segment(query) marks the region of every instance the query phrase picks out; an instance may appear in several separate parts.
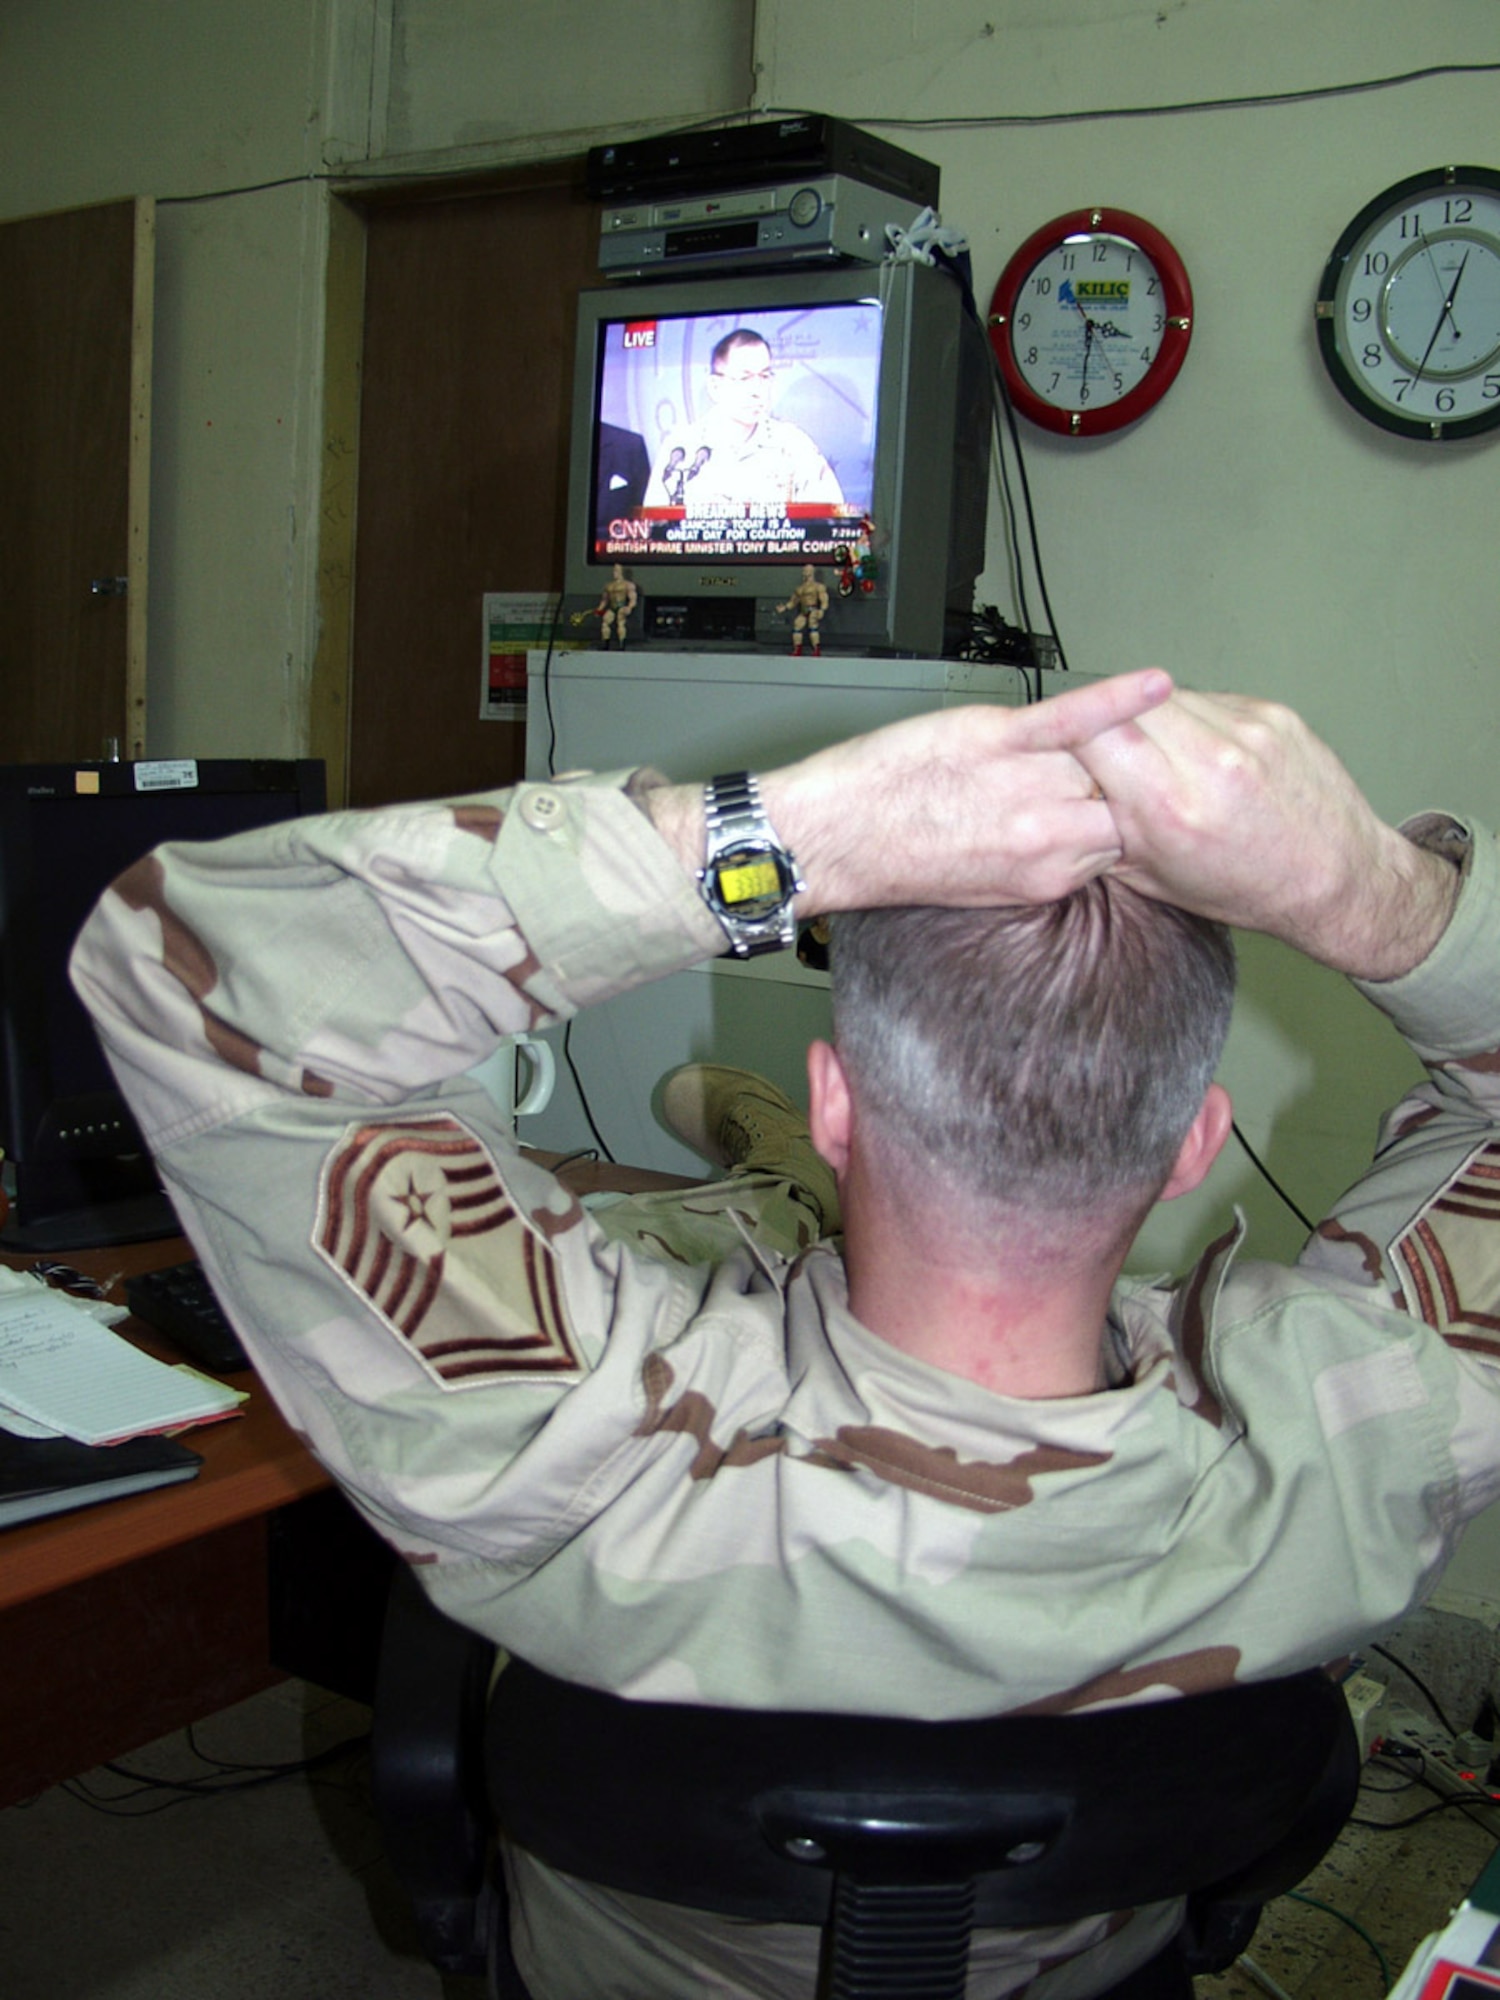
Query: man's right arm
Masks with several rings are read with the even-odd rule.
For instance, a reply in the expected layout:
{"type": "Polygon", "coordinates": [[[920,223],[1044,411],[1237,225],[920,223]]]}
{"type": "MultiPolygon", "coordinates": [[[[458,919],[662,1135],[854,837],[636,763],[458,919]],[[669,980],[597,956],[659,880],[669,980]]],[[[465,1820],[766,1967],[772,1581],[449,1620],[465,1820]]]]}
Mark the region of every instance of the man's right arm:
{"type": "Polygon", "coordinates": [[[1177,692],[1169,703],[1080,748],[1079,758],[1105,792],[1123,842],[1124,857],[1112,872],[1131,887],[1209,917],[1279,938],[1319,962],[1367,982],[1395,979],[1421,963],[1442,935],[1457,897],[1458,874],[1442,852],[1426,849],[1380,819],[1332,751],[1290,709],[1239,696],[1177,692]]]}

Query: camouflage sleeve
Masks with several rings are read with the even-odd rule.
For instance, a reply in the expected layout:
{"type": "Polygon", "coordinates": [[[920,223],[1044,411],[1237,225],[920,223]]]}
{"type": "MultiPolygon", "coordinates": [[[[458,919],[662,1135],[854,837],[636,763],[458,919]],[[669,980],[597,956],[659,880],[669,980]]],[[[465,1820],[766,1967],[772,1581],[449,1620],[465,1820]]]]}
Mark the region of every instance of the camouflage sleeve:
{"type": "Polygon", "coordinates": [[[1370,1170],[1337,1203],[1302,1253],[1301,1264],[1384,1290],[1397,1306],[1417,1316],[1481,1363],[1500,1363],[1500,867],[1494,838],[1484,830],[1432,814],[1407,825],[1407,836],[1450,856],[1465,878],[1445,936],[1422,964],[1399,980],[1360,988],[1394,1023],[1426,1065],[1428,1076],[1387,1116],[1370,1170]]]}
{"type": "Polygon", "coordinates": [[[636,800],[640,777],[549,782],[462,801],[329,815],[203,844],[160,849],[120,878],[83,929],[73,973],[150,1145],[159,1148],[290,1095],[390,1106],[478,1063],[504,1035],[565,1018],[579,1007],[722,950],[722,934],[636,800]]]}
{"type": "Polygon", "coordinates": [[[672,1436],[641,1438],[646,1356],[660,1346],[692,1387],[732,1413],[739,1347],[720,1345],[692,1381],[677,1346],[698,1308],[698,1291],[674,1270],[635,1269],[552,1177],[522,1155],[485,1091],[464,1075],[506,1033],[558,1020],[591,1001],[721,950],[719,926],[638,802],[640,779],[556,781],[460,802],[334,815],[152,855],[115,884],[83,929],[73,970],[189,1236],[262,1378],[293,1427],[376,1524],[413,1562],[479,1557],[484,1578],[515,1582],[580,1528],[616,1462],[671,1448],[672,1436]]]}

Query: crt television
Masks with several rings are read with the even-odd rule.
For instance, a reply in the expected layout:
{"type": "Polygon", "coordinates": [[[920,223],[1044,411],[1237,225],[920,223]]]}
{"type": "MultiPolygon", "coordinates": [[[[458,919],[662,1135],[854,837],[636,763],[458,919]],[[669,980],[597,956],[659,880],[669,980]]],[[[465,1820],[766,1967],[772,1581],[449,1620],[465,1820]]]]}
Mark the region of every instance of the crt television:
{"type": "Polygon", "coordinates": [[[48,1251],[141,1240],[176,1233],[177,1223],[85,1012],[69,984],[67,962],[79,928],[108,883],[162,841],[210,839],[324,809],[324,766],[317,760],[174,760],[0,766],[0,1136],[13,1212],[0,1241],[7,1248],[48,1251]]]}
{"type": "Polygon", "coordinates": [[[608,288],[580,295],[568,499],[564,611],[582,621],[598,603],[617,563],[639,592],[630,639],[656,647],[787,651],[792,617],[781,611],[811,563],[831,595],[821,637],[827,650],[940,657],[965,630],[985,552],[990,406],[988,347],[956,278],[939,268],[893,260],[882,264],[608,288]]]}

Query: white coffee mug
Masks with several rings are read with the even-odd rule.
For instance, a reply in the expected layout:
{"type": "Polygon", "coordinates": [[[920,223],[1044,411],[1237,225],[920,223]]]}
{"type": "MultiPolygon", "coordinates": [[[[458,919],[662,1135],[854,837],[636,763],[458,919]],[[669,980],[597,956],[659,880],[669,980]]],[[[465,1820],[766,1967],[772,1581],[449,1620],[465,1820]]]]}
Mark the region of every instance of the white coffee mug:
{"type": "Polygon", "coordinates": [[[488,1058],[468,1073],[486,1089],[506,1123],[513,1127],[518,1117],[541,1112],[552,1098],[556,1077],[554,1049],[547,1041],[522,1032],[503,1040],[488,1058]]]}

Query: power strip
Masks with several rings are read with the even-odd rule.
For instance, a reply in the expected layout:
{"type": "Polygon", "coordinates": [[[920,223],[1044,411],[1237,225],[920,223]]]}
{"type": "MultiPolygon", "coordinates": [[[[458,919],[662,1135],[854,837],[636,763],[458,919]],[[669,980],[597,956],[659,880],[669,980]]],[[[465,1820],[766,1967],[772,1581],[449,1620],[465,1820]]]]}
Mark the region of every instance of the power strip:
{"type": "Polygon", "coordinates": [[[1382,1741],[1397,1742],[1419,1751],[1423,1760],[1422,1775],[1445,1795],[1470,1799],[1486,1828],[1500,1835],[1500,1787],[1486,1783],[1486,1769],[1496,1753],[1493,1746],[1453,1738],[1444,1727],[1429,1716],[1420,1714],[1399,1700],[1388,1696],[1377,1720],[1382,1741]],[[1477,1752],[1472,1762],[1465,1755],[1466,1747],[1477,1752]]]}

